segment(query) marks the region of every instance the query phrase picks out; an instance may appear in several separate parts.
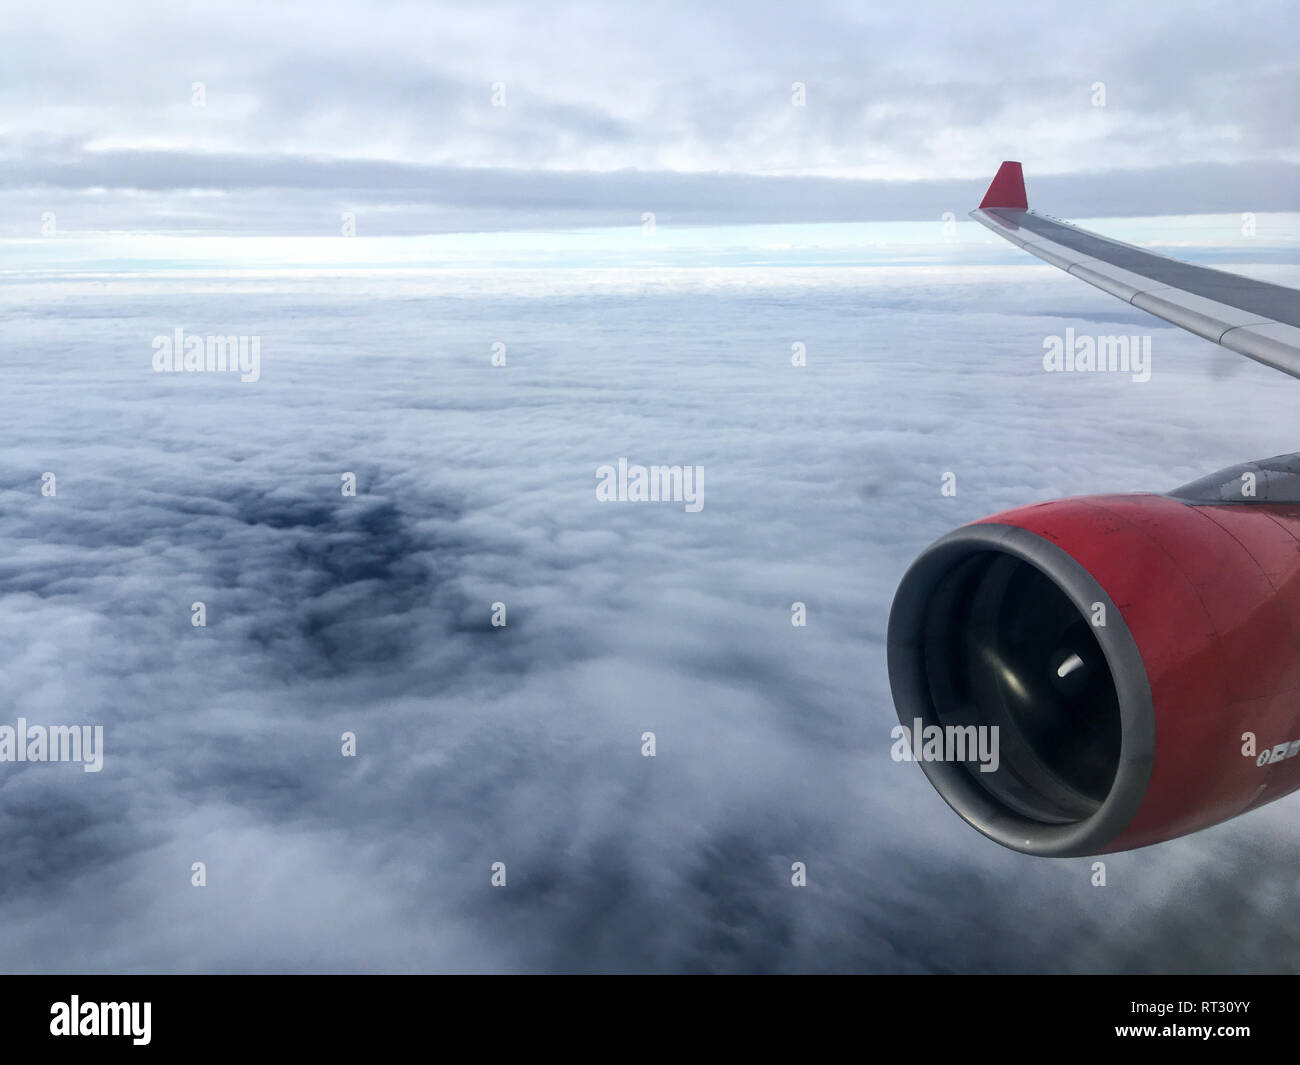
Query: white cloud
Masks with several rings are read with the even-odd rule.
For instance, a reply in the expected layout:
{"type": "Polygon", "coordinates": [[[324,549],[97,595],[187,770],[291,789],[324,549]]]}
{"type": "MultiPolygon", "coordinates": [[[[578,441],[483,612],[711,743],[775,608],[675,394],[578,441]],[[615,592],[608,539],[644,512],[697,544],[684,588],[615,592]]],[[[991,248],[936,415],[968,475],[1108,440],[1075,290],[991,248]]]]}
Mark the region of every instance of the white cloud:
{"type": "Polygon", "coordinates": [[[1291,969],[1296,964],[1281,885],[1298,858],[1286,802],[1191,839],[1111,859],[1111,887],[1091,889],[1086,861],[1035,862],[985,842],[949,811],[915,768],[891,762],[883,631],[896,579],[924,544],[956,524],[1008,506],[1065,493],[1170,487],[1225,464],[1294,447],[1291,384],[1246,360],[1211,380],[1224,352],[1153,321],[1155,370],[1150,383],[1041,373],[1041,337],[1070,323],[1132,323],[1132,310],[1043,266],[772,268],[437,273],[375,278],[148,276],[6,285],[6,446],[0,472],[0,637],[8,660],[0,715],[104,723],[105,769],[95,776],[36,764],[0,772],[0,933],[9,970],[836,969],[1291,969]],[[261,381],[151,373],[150,338],[173,326],[262,336],[261,381]],[[701,510],[596,502],[594,467],[619,457],[706,467],[709,504],[701,510]],[[339,758],[342,731],[357,732],[360,757],[339,758]],[[339,495],[340,471],[358,473],[359,498],[339,495]],[[808,862],[809,888],[789,886],[792,861],[808,862]],[[959,497],[940,496],[940,473],[958,471],[959,497]],[[207,862],[209,888],[189,887],[193,860],[207,862]],[[809,604],[808,628],[789,625],[791,601],[809,604]],[[508,887],[489,886],[490,863],[508,862],[508,887]],[[509,604],[505,630],[488,624],[492,601],[509,604]],[[207,603],[208,628],[190,627],[191,601],[207,603]],[[59,474],[57,498],[39,496],[44,470],[59,474]],[[657,758],[640,757],[642,731],[657,733],[657,758]],[[507,367],[489,365],[493,340],[507,343],[507,367]],[[807,344],[808,366],[789,365],[793,341],[807,344]]]}

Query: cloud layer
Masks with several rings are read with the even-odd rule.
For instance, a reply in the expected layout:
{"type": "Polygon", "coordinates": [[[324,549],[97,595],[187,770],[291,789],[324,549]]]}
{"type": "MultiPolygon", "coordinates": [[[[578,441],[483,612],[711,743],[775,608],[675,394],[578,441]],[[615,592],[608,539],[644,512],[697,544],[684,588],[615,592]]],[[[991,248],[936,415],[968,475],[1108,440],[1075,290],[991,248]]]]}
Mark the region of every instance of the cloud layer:
{"type": "Polygon", "coordinates": [[[1296,209],[1298,151],[1291,113],[1297,66],[1292,5],[1273,1],[1237,8],[1048,2],[997,21],[970,4],[935,2],[869,11],[836,3],[698,5],[672,0],[640,11],[582,1],[558,5],[393,3],[363,8],[337,1],[269,5],[243,0],[221,5],[137,2],[28,8],[0,43],[0,183],[11,189],[0,232],[30,233],[43,212],[68,213],[75,229],[333,232],[340,210],[366,210],[373,233],[616,223],[630,212],[669,210],[692,222],[926,217],[968,203],[1002,158],[1023,158],[1032,177],[1117,173],[1106,191],[1056,205],[1077,215],[1296,209]]]}
{"type": "Polygon", "coordinates": [[[1099,490],[1165,489],[1229,462],[1293,449],[1290,386],[1268,371],[1145,317],[1044,266],[788,269],[764,268],[227,279],[191,275],[9,284],[3,292],[9,367],[0,486],[0,639],[9,652],[0,720],[105,724],[105,769],[6,765],[0,773],[0,929],[7,971],[810,970],[1295,970],[1290,883],[1299,851],[1287,801],[1189,839],[1109,859],[1109,887],[1092,888],[1088,861],[1040,862],[996,848],[958,821],[914,767],[891,762],[883,634],[894,585],[914,554],[952,525],[1028,500],[1099,490]],[[1152,381],[1042,374],[1042,337],[1065,328],[1154,333],[1152,381]],[[152,373],[150,339],[174,329],[262,337],[262,379],[152,373]],[[595,468],[618,459],[705,467],[705,508],[596,501],[595,468]],[[790,626],[793,601],[808,604],[808,628],[790,626]],[[958,497],[940,495],[941,473],[958,473],[958,497]],[[192,862],[206,862],[208,887],[190,887],[192,862]],[[790,886],[794,861],[808,864],[808,888],[790,886]],[[339,756],[343,732],[356,732],[358,757],[339,756]],[[192,602],[206,603],[207,628],[190,626],[192,602]],[[41,473],[57,474],[57,496],[41,497],[41,473]],[[790,366],[792,343],[806,344],[808,366],[790,366]],[[508,625],[491,627],[492,603],[507,604],[508,625]],[[359,496],[341,495],[342,473],[356,473],[359,496]],[[657,757],[641,757],[644,731],[656,733],[657,757]],[[496,861],[507,863],[507,887],[489,884],[496,861]]]}

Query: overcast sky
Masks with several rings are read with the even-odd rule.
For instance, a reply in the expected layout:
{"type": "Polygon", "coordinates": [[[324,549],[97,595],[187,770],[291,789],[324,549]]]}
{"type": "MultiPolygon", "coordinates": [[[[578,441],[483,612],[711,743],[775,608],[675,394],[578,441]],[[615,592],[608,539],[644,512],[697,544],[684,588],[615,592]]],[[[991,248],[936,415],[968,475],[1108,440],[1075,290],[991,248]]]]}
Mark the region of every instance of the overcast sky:
{"type": "MultiPolygon", "coordinates": [[[[10,4],[0,28],[0,236],[0,280],[7,387],[0,391],[0,723],[103,724],[104,771],[29,762],[0,771],[0,967],[10,971],[1296,971],[1297,796],[1182,840],[1108,858],[1107,887],[1094,887],[1089,860],[1040,861],[995,846],[954,816],[915,765],[895,763],[884,635],[895,587],[917,552],[953,526],[1014,506],[1075,493],[1169,488],[1230,464],[1295,449],[1295,382],[1181,331],[995,240],[904,247],[946,210],[962,219],[1004,156],[1025,161],[1033,201],[1060,216],[1300,210],[1300,164],[1293,129],[1296,15],[1280,5],[1043,4],[1035,16],[979,5],[735,5],[625,5],[172,3],[10,4]],[[1067,330],[1152,334],[1152,378],[1042,373],[1043,339],[1067,330]],[[598,500],[595,470],[619,459],[705,468],[705,509],[598,500]],[[176,331],[258,338],[260,379],[154,372],[155,341],[176,331]],[[549,231],[369,242],[369,234],[517,228],[549,231]],[[884,220],[880,225],[715,230],[721,223],[884,220]],[[283,240],[337,234],[342,212],[355,211],[359,240],[283,240]],[[645,211],[657,214],[661,244],[639,238],[645,211]],[[122,231],[180,231],[184,239],[119,236],[122,231]]],[[[1119,222],[1104,230],[1294,285],[1295,246],[1264,224],[1251,242],[1227,218],[1119,222]]]]}
{"type": "Polygon", "coordinates": [[[364,233],[635,222],[646,209],[680,223],[932,218],[937,209],[965,212],[1002,158],[1023,158],[1032,188],[1062,215],[1294,209],[1300,205],[1300,141],[1292,134],[1297,67],[1293,4],[1045,3],[998,11],[964,3],[659,3],[637,7],[605,3],[519,4],[169,2],[27,4],[11,9],[0,38],[0,187],[8,188],[0,233],[35,233],[44,210],[59,213],[63,228],[334,233],[341,210],[354,210],[364,233]],[[1103,182],[1084,176],[1117,170],[1103,182]]]}

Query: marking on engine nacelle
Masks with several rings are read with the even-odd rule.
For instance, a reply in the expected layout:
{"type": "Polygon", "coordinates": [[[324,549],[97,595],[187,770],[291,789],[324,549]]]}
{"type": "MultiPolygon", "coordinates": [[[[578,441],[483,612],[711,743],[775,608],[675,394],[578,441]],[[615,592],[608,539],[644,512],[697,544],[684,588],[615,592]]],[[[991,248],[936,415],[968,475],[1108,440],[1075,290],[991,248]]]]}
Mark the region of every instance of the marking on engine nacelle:
{"type": "Polygon", "coordinates": [[[1295,757],[1300,753],[1300,739],[1281,743],[1270,749],[1267,748],[1260,752],[1255,763],[1260,767],[1295,757]]]}

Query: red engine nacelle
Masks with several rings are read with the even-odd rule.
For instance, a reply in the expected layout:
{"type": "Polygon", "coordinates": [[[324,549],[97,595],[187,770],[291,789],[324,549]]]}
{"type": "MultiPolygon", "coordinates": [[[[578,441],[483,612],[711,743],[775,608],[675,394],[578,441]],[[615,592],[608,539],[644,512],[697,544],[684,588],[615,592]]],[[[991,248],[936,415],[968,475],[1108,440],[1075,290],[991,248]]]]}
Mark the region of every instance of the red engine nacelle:
{"type": "Polygon", "coordinates": [[[1070,856],[1130,849],[1177,837],[1236,816],[1300,788],[1300,455],[1225,470],[1170,494],[1082,497],[1018,508],[960,528],[932,545],[910,568],[900,585],[889,620],[889,676],[901,724],[930,730],[998,729],[998,767],[986,772],[972,760],[921,760],[923,769],[951,807],[982,833],[1013,849],[1042,856],[1070,856]]]}

